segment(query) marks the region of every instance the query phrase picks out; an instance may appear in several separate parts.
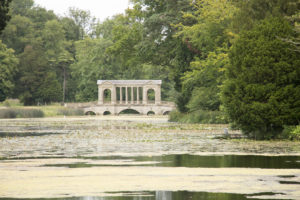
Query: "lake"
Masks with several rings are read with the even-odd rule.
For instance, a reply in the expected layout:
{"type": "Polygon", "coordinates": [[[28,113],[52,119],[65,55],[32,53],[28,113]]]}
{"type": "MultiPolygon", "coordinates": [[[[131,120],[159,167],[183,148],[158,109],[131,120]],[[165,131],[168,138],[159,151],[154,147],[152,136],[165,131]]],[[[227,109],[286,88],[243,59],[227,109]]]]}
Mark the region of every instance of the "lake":
{"type": "MultiPolygon", "coordinates": [[[[0,119],[0,200],[26,199],[87,200],[148,200],[210,199],[214,200],[275,199],[300,199],[300,142],[286,141],[258,141],[243,139],[224,139],[223,134],[228,125],[181,124],[168,122],[167,118],[163,116],[136,116],[107,116],[27,119],[0,119]]],[[[230,134],[240,136],[240,131],[228,130],[230,134]]]]}

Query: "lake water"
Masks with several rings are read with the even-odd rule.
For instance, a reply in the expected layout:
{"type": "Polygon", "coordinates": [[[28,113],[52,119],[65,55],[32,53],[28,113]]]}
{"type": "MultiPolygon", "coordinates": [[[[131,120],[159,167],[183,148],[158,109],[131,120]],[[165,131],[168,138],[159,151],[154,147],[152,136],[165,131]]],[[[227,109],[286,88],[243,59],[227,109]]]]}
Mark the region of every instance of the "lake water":
{"type": "MultiPolygon", "coordinates": [[[[0,200],[7,199],[34,199],[107,200],[111,199],[120,200],[154,200],[205,199],[220,200],[267,199],[300,199],[300,142],[282,141],[254,141],[242,139],[230,140],[221,137],[227,125],[202,125],[169,123],[165,117],[120,116],[115,117],[102,117],[54,118],[0,120],[0,200]]],[[[230,134],[240,135],[239,131],[230,131],[230,134]]]]}

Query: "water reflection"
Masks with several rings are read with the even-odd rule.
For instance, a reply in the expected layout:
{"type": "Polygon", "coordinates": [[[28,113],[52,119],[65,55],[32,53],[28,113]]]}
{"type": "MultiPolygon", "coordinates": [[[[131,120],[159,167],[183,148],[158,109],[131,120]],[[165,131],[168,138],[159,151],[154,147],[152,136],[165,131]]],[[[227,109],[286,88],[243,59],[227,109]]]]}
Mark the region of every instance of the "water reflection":
{"type": "MultiPolygon", "coordinates": [[[[144,166],[167,167],[184,167],[195,168],[199,167],[212,168],[252,168],[275,169],[300,169],[300,156],[269,156],[247,155],[224,155],[204,156],[184,154],[177,155],[148,156],[130,157],[111,156],[101,157],[79,157],[83,162],[68,163],[52,164],[48,164],[45,166],[52,167],[86,168],[92,167],[115,166],[115,167],[120,166],[144,166]]],[[[20,160],[21,158],[17,158],[20,160]]]]}
{"type": "MultiPolygon", "coordinates": [[[[248,199],[254,200],[258,200],[259,195],[267,195],[271,197],[275,194],[273,193],[256,194],[248,195],[239,194],[223,193],[214,193],[200,192],[178,191],[174,192],[170,191],[157,191],[155,192],[135,192],[115,193],[117,194],[111,193],[111,197],[108,192],[108,196],[98,197],[82,197],[60,198],[55,198],[39,199],[42,200],[250,200],[248,199]],[[254,199],[253,196],[257,196],[254,199]]],[[[18,200],[20,199],[6,198],[0,198],[0,200],[18,200]]],[[[273,200],[275,199],[269,198],[264,198],[264,200],[273,200]]],[[[26,200],[36,200],[34,199],[23,199],[26,200]]],[[[278,197],[277,200],[281,200],[278,197]]]]}
{"type": "MultiPolygon", "coordinates": [[[[198,167],[221,168],[234,167],[245,168],[243,167],[250,168],[263,168],[286,169],[300,169],[300,156],[269,156],[247,155],[233,155],[209,156],[189,155],[183,154],[185,155],[170,155],[155,157],[152,158],[151,161],[161,161],[160,166],[173,167],[198,167]]],[[[145,158],[137,158],[137,161],[144,160],[150,159],[146,157],[145,158]]]]}

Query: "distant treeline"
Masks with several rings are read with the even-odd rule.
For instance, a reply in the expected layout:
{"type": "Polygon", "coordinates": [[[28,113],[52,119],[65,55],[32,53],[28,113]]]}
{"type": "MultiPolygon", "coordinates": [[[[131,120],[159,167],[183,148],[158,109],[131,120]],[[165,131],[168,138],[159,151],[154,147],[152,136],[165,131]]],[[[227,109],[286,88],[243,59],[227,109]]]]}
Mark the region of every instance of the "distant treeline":
{"type": "Polygon", "coordinates": [[[66,101],[92,101],[97,99],[96,80],[101,79],[163,79],[162,92],[163,100],[175,100],[179,111],[173,114],[173,119],[197,122],[230,122],[247,133],[256,135],[280,133],[285,125],[298,125],[300,120],[300,85],[299,12],[300,4],[298,0],[251,0],[247,1],[231,0],[131,0],[132,7],[126,10],[125,14],[120,14],[100,22],[87,11],[71,8],[66,16],[56,16],[53,12],[35,5],[33,0],[13,0],[10,4],[10,19],[0,37],[0,65],[1,75],[0,90],[1,102],[7,97],[18,98],[26,105],[66,101]],[[207,119],[210,115],[214,119],[207,119]]]}

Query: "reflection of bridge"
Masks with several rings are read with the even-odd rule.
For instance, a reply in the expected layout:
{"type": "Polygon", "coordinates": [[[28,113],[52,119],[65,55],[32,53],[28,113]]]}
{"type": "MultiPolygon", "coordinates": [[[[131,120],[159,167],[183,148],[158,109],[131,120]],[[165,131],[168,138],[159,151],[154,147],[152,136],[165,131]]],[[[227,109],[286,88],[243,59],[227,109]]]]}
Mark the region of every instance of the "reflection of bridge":
{"type": "Polygon", "coordinates": [[[101,115],[108,114],[119,114],[124,111],[132,110],[144,115],[149,114],[167,114],[175,108],[175,104],[171,102],[165,102],[161,101],[161,80],[98,80],[98,102],[86,104],[79,105],[76,107],[82,107],[86,113],[90,113],[89,112],[101,115]]]}

